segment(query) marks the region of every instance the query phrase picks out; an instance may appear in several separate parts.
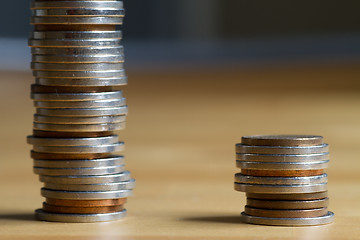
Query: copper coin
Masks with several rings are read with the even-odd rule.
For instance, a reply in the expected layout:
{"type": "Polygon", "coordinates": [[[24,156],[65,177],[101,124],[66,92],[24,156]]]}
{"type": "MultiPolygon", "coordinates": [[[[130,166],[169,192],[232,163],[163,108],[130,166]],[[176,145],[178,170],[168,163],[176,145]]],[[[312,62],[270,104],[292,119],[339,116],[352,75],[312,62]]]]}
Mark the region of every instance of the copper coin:
{"type": "Polygon", "coordinates": [[[310,170],[261,170],[245,169],[241,169],[241,173],[245,175],[254,176],[263,176],[282,177],[300,177],[311,176],[320,175],[324,173],[324,169],[310,170]]]}
{"type": "Polygon", "coordinates": [[[308,200],[323,199],[328,197],[328,192],[326,191],[322,191],[324,192],[307,193],[287,194],[272,194],[252,193],[246,193],[247,198],[257,199],[276,200],[308,200]]]}
{"type": "Polygon", "coordinates": [[[95,207],[110,206],[123,205],[127,202],[127,198],[114,199],[98,200],[70,200],[62,199],[46,198],[46,203],[49,205],[58,206],[77,207],[95,207]]]}
{"type": "Polygon", "coordinates": [[[95,24],[81,25],[63,25],[59,24],[59,25],[34,25],[35,31],[114,31],[116,27],[113,25],[100,25],[95,24]]]}
{"type": "Polygon", "coordinates": [[[57,86],[46,86],[34,84],[32,84],[31,87],[31,92],[34,93],[87,93],[108,92],[117,91],[121,90],[121,88],[116,86],[107,86],[87,87],[77,87],[57,86]]]}
{"type": "Polygon", "coordinates": [[[72,154],[52,153],[43,153],[32,151],[31,152],[31,158],[39,160],[86,160],[97,159],[110,157],[111,155],[111,153],[96,153],[82,154],[80,153],[76,154],[72,154]]]}
{"type": "Polygon", "coordinates": [[[104,137],[114,135],[113,131],[93,132],[63,132],[51,131],[33,130],[33,136],[36,137],[45,137],[64,138],[71,138],[75,137],[79,138],[92,137],[104,137]]]}
{"type": "Polygon", "coordinates": [[[58,206],[48,205],[48,204],[44,202],[43,205],[43,210],[47,212],[60,213],[84,214],[90,214],[107,213],[118,212],[123,210],[125,206],[121,205],[111,206],[91,207],[78,207],[58,206]]]}
{"type": "Polygon", "coordinates": [[[327,208],[328,207],[312,209],[298,210],[288,210],[270,209],[254,208],[249,206],[245,206],[245,213],[252,216],[262,217],[277,218],[305,218],[318,217],[326,215],[328,211],[327,208]]]}
{"type": "Polygon", "coordinates": [[[253,136],[243,136],[242,139],[241,143],[246,145],[265,146],[305,146],[320,145],[324,143],[323,141],[323,137],[321,136],[303,135],[255,135],[253,136]]]}
{"type": "Polygon", "coordinates": [[[310,200],[295,201],[277,200],[263,200],[247,198],[247,204],[245,205],[256,208],[275,209],[288,209],[286,210],[295,209],[309,209],[324,208],[328,206],[329,198],[310,200]]]}

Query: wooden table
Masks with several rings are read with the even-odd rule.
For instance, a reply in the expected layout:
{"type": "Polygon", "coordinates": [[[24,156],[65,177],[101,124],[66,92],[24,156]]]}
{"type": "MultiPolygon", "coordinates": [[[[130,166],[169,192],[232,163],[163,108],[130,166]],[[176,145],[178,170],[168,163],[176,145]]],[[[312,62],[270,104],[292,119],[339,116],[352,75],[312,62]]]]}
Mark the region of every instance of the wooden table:
{"type": "Polygon", "coordinates": [[[30,73],[20,73],[2,72],[0,94],[1,123],[0,204],[0,239],[155,239],[197,239],[360,239],[360,146],[360,65],[349,65],[260,67],[248,69],[187,69],[165,72],[154,72],[128,71],[130,85],[124,89],[130,108],[127,129],[120,134],[127,144],[126,156],[127,167],[138,181],[134,195],[127,203],[128,215],[124,220],[114,222],[93,224],[72,224],[41,222],[33,219],[33,210],[40,207],[43,199],[40,195],[41,184],[32,172],[32,161],[29,156],[30,146],[26,145],[25,136],[31,133],[33,108],[29,95],[29,87],[33,80],[30,73]],[[239,215],[245,204],[245,194],[233,191],[233,174],[239,170],[235,168],[234,145],[243,135],[256,134],[278,134],[282,133],[307,134],[321,134],[331,146],[331,167],[328,171],[329,177],[330,209],[336,213],[335,223],[329,225],[313,227],[275,227],[252,225],[239,222],[239,215]]]}

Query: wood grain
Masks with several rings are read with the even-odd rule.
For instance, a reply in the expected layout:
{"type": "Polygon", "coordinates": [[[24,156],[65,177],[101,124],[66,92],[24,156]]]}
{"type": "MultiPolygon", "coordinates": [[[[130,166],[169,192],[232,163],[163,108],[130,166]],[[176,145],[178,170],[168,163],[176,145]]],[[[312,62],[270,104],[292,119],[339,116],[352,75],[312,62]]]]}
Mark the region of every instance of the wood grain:
{"type": "Polygon", "coordinates": [[[0,105],[1,110],[0,141],[1,145],[0,182],[1,197],[0,204],[0,239],[119,239],[123,240],[152,239],[185,239],[190,240],[215,239],[360,239],[360,210],[359,206],[360,192],[360,147],[360,69],[358,64],[339,66],[335,65],[263,67],[243,69],[193,69],[157,72],[128,71],[130,85],[123,90],[129,106],[128,128],[118,134],[127,143],[125,154],[127,167],[138,182],[133,196],[127,202],[128,216],[122,221],[99,224],[68,224],[33,221],[33,210],[42,206],[43,199],[40,195],[40,183],[37,176],[32,173],[32,161],[30,157],[30,146],[26,145],[25,136],[31,134],[33,107],[29,96],[32,79],[31,73],[1,72],[0,105]],[[233,174],[238,171],[235,166],[234,144],[241,141],[241,136],[254,134],[306,134],[323,135],[326,142],[330,144],[331,166],[329,170],[329,210],[335,212],[335,223],[323,226],[294,228],[259,226],[240,223],[239,216],[245,205],[245,194],[233,191],[233,174]]]}

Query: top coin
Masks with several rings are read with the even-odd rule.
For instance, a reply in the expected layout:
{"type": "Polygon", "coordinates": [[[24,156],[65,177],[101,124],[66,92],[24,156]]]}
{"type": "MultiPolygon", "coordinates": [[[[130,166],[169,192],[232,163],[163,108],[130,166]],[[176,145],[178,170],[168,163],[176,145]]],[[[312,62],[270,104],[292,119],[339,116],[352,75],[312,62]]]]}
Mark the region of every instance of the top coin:
{"type": "Polygon", "coordinates": [[[305,135],[254,135],[252,136],[243,136],[242,139],[242,144],[246,145],[263,146],[307,146],[320,145],[324,143],[323,141],[323,137],[321,136],[305,135]]]}

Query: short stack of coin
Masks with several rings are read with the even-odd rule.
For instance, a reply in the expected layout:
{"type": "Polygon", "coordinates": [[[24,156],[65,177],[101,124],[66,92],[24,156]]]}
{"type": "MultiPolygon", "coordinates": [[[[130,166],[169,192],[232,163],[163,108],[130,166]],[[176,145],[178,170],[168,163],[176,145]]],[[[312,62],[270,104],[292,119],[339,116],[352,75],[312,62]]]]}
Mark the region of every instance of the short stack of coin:
{"type": "Polygon", "coordinates": [[[245,210],[241,215],[244,222],[255,224],[285,226],[305,226],[325,224],[332,222],[334,214],[328,210],[327,174],[323,171],[328,167],[329,161],[329,152],[328,144],[323,142],[323,137],[319,136],[297,135],[263,135],[261,136],[246,136],[242,137],[242,142],[236,145],[236,166],[241,169],[241,173],[236,173],[234,186],[236,191],[246,192],[247,200],[245,210]]]}
{"type": "Polygon", "coordinates": [[[122,25],[124,15],[123,2],[114,0],[36,0],[31,3],[32,16],[31,21],[35,30],[30,34],[29,44],[32,54],[31,66],[36,83],[32,85],[31,94],[35,107],[33,135],[28,137],[28,143],[34,145],[30,155],[34,160],[34,172],[40,176],[40,181],[45,184],[40,193],[46,198],[42,209],[36,210],[36,217],[41,220],[67,222],[92,222],[116,220],[126,216],[125,204],[127,197],[131,195],[135,181],[125,169],[124,157],[116,153],[124,150],[124,143],[120,141],[114,131],[125,128],[127,108],[121,88],[128,83],[123,66],[124,59],[123,48],[120,44],[122,32],[116,29],[116,25],[122,25]]]}

